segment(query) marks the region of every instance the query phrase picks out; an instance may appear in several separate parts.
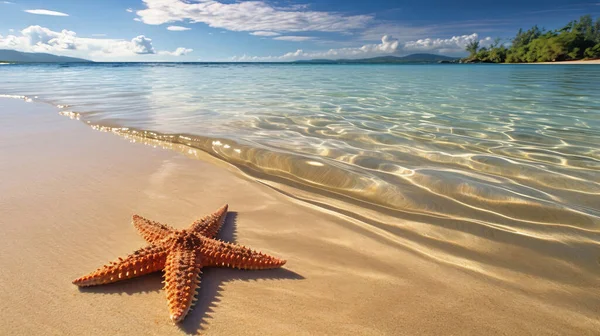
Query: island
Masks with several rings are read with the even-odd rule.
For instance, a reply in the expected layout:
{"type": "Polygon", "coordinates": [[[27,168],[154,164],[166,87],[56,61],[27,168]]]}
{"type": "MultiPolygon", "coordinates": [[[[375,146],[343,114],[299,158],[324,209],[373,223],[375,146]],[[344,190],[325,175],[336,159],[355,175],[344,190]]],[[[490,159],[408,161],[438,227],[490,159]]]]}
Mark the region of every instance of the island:
{"type": "Polygon", "coordinates": [[[327,64],[407,64],[430,63],[445,63],[456,62],[460,59],[457,57],[453,57],[433,54],[421,53],[404,56],[383,56],[370,58],[354,59],[338,59],[334,60],[328,59],[323,59],[301,60],[294,61],[291,63],[327,64]]]}
{"type": "Polygon", "coordinates": [[[88,63],[93,62],[86,59],[71,57],[55,55],[46,53],[32,53],[24,52],[13,50],[6,50],[2,49],[4,50],[0,50],[0,64],[13,63],[88,63]]]}

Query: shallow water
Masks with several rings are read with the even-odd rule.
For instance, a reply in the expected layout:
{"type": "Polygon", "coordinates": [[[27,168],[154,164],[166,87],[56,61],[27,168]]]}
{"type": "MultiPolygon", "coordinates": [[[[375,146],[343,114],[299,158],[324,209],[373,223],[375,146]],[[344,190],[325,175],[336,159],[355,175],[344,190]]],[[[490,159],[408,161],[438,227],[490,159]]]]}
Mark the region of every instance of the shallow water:
{"type": "Polygon", "coordinates": [[[184,144],[198,148],[239,167],[246,173],[277,186],[292,186],[298,190],[307,190],[326,199],[343,200],[345,206],[334,205],[353,215],[367,209],[401,218],[425,216],[456,219],[500,230],[549,239],[596,241],[600,226],[600,67],[592,65],[327,65],[251,64],[112,64],[44,65],[8,65],[0,68],[0,95],[20,95],[62,106],[64,114],[77,113],[91,124],[115,127],[119,133],[184,144]]]}

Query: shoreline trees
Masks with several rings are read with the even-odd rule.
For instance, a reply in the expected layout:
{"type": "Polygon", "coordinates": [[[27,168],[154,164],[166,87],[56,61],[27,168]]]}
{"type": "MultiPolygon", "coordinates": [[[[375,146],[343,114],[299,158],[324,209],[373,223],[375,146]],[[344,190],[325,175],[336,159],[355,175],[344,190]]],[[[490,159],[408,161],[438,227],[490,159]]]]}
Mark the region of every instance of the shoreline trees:
{"type": "Polygon", "coordinates": [[[600,17],[594,22],[591,15],[586,15],[577,20],[572,21],[560,29],[547,31],[537,25],[526,31],[520,29],[507,48],[498,38],[490,47],[480,47],[479,41],[471,41],[465,48],[471,55],[461,61],[469,63],[481,62],[490,63],[523,63],[563,61],[600,58],[600,17]]]}

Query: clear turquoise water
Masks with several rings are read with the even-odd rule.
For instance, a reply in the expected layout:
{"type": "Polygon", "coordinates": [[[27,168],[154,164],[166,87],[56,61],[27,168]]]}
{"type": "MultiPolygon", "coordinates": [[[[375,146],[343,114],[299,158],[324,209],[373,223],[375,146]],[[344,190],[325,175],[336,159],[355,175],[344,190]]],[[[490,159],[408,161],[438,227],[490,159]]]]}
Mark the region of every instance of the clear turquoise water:
{"type": "Polygon", "coordinates": [[[28,96],[57,105],[67,105],[64,110],[78,112],[89,123],[125,128],[121,133],[133,133],[196,147],[237,166],[250,175],[352,203],[345,211],[355,212],[360,208],[369,208],[399,217],[420,214],[458,218],[541,236],[549,233],[547,223],[576,236],[580,231],[567,231],[573,227],[598,234],[600,227],[600,66],[590,65],[304,65],[181,64],[96,64],[92,65],[0,65],[0,94],[28,96]]]}

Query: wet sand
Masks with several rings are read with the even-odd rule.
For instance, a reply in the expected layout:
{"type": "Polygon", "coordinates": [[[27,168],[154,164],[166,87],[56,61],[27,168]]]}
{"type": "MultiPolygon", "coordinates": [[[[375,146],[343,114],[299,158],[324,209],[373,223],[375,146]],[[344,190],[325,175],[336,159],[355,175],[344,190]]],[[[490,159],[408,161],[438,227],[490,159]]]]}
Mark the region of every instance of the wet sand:
{"type": "Polygon", "coordinates": [[[233,334],[280,335],[284,334],[437,335],[595,335],[600,329],[600,303],[598,233],[593,227],[588,230],[589,239],[576,247],[550,239],[529,244],[527,238],[482,228],[469,229],[462,223],[398,220],[381,227],[336,214],[274,191],[271,187],[249,179],[235,169],[204,154],[180,146],[177,151],[162,148],[157,143],[135,144],[113,134],[94,131],[84,124],[58,115],[58,110],[48,105],[0,98],[0,222],[1,335],[132,335],[233,334]],[[198,304],[178,327],[170,322],[160,273],[82,290],[71,284],[71,280],[144,245],[129,221],[134,213],[181,228],[228,202],[231,212],[219,237],[289,260],[282,270],[245,271],[217,268],[204,268],[198,304]],[[442,225],[445,231],[430,229],[442,225]]]}

